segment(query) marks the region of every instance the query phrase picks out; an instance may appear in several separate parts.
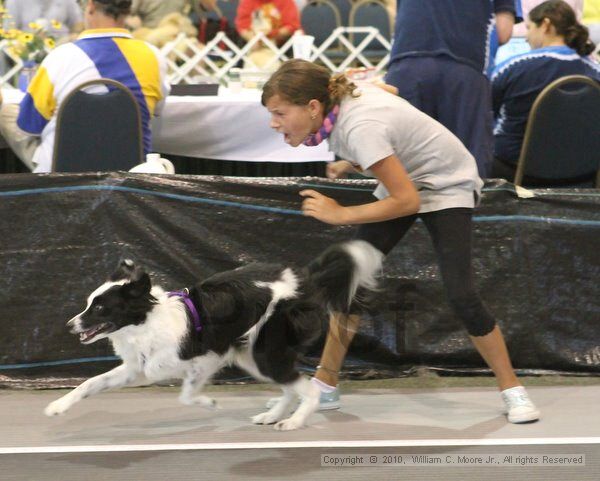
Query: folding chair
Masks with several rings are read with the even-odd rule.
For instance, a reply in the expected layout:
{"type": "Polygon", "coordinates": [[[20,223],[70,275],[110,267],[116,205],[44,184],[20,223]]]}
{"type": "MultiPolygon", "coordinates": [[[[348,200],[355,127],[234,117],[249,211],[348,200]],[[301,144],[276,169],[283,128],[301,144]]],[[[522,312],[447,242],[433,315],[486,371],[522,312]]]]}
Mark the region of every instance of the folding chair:
{"type": "Polygon", "coordinates": [[[230,26],[235,26],[235,19],[237,15],[237,11],[239,3],[239,0],[217,0],[217,6],[221,16],[226,18],[230,26]]]}
{"type": "Polygon", "coordinates": [[[521,185],[591,187],[600,188],[600,137],[599,133],[600,117],[600,85],[594,80],[579,74],[560,78],[548,85],[536,98],[529,115],[520,156],[516,169],[514,184],[521,185]]]}
{"type": "Polygon", "coordinates": [[[119,82],[109,79],[98,79],[81,84],[66,96],[58,111],[53,160],[52,171],[61,172],[110,171],[121,170],[128,170],[143,161],[143,138],[140,108],[136,99],[130,90],[119,82]]]}
{"type": "MultiPolygon", "coordinates": [[[[354,4],[350,12],[349,19],[349,25],[352,27],[366,27],[368,26],[377,28],[381,35],[390,41],[392,28],[391,19],[388,11],[385,5],[381,2],[377,0],[361,0],[354,4]]],[[[375,60],[383,58],[388,52],[386,48],[376,40],[370,42],[362,53],[366,58],[375,60]]],[[[353,45],[358,46],[367,34],[354,33],[352,37],[352,41],[353,45]]]]}
{"type": "Polygon", "coordinates": [[[349,22],[350,12],[353,4],[351,0],[330,0],[336,7],[340,14],[341,26],[350,26],[349,22]]]}
{"type": "Polygon", "coordinates": [[[341,26],[340,14],[336,6],[330,0],[312,0],[305,5],[301,12],[301,22],[302,28],[307,35],[315,37],[314,44],[319,47],[332,33],[335,28],[341,26]]]}

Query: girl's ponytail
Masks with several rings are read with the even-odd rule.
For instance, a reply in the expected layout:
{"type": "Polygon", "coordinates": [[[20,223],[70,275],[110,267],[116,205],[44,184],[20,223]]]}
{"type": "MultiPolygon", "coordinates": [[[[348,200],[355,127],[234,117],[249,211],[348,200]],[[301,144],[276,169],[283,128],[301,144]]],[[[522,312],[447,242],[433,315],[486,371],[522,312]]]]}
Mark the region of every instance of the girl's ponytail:
{"type": "Polygon", "coordinates": [[[565,36],[565,42],[568,46],[577,51],[578,54],[582,56],[586,56],[594,52],[595,46],[589,38],[589,31],[587,27],[578,23],[567,28],[565,36]]]}

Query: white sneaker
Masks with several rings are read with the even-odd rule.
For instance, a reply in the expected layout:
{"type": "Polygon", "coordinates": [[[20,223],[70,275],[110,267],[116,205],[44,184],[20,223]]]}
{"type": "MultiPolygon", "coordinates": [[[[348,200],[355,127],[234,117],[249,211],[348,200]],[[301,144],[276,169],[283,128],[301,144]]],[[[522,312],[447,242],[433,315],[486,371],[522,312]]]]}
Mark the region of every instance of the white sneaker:
{"type": "Polygon", "coordinates": [[[501,396],[505,404],[509,422],[514,423],[525,423],[537,421],[540,417],[540,412],[532,402],[523,386],[518,386],[501,391],[501,396]]]}

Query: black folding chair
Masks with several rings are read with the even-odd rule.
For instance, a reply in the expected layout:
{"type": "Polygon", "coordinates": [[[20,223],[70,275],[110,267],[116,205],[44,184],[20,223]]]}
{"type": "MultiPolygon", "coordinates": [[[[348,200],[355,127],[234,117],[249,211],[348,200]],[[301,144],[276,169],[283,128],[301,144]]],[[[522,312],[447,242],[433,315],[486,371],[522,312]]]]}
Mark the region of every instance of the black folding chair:
{"type": "Polygon", "coordinates": [[[560,78],[547,86],[537,97],[530,112],[514,180],[515,185],[544,186],[600,187],[600,85],[594,80],[579,74],[560,78]]]}
{"type": "Polygon", "coordinates": [[[336,6],[331,2],[327,0],[310,0],[300,12],[300,16],[302,28],[306,34],[314,37],[314,42],[315,46],[320,46],[332,33],[336,28],[341,26],[340,14],[336,6]]]}
{"type": "Polygon", "coordinates": [[[341,26],[349,26],[349,18],[351,9],[353,4],[352,0],[330,0],[337,8],[340,14],[341,26]]]}
{"type": "MultiPolygon", "coordinates": [[[[380,0],[360,0],[352,6],[349,16],[349,23],[351,27],[375,27],[385,39],[391,40],[392,23],[389,13],[385,5],[380,0]]],[[[367,59],[376,61],[383,58],[389,52],[379,40],[372,40],[362,53],[367,59]]],[[[351,40],[353,45],[358,46],[366,36],[366,34],[354,33],[351,40]]]]}
{"type": "Polygon", "coordinates": [[[128,170],[143,161],[143,139],[140,108],[132,92],[125,85],[110,79],[98,79],[81,84],[66,96],[59,109],[55,137],[52,171],[59,172],[79,172],[128,170]]]}
{"type": "Polygon", "coordinates": [[[237,11],[239,4],[239,0],[217,0],[216,6],[220,12],[220,16],[227,18],[229,25],[234,26],[235,24],[235,19],[237,15],[237,11]]]}

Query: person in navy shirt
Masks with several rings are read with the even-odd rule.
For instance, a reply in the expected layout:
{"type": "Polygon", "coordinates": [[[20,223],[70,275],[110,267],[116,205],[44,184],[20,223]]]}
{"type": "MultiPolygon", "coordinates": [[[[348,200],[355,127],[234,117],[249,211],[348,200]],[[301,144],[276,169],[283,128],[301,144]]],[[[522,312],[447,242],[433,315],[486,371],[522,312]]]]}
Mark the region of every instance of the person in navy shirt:
{"type": "Polygon", "coordinates": [[[492,163],[493,125],[490,86],[485,74],[490,61],[492,32],[495,27],[498,43],[503,44],[510,39],[516,16],[516,0],[398,0],[394,39],[386,81],[397,88],[399,95],[424,112],[439,121],[459,138],[476,159],[480,176],[487,176],[492,163]]]}
{"type": "Polygon", "coordinates": [[[549,84],[559,78],[569,75],[584,75],[600,81],[600,66],[592,61],[588,56],[594,49],[594,45],[589,39],[588,29],[578,22],[574,11],[564,0],[550,0],[540,4],[530,11],[527,23],[528,30],[527,39],[532,48],[530,52],[513,57],[497,66],[492,75],[493,104],[496,123],[494,134],[494,161],[491,176],[513,180],[521,149],[529,113],[538,94],[549,84]]]}

